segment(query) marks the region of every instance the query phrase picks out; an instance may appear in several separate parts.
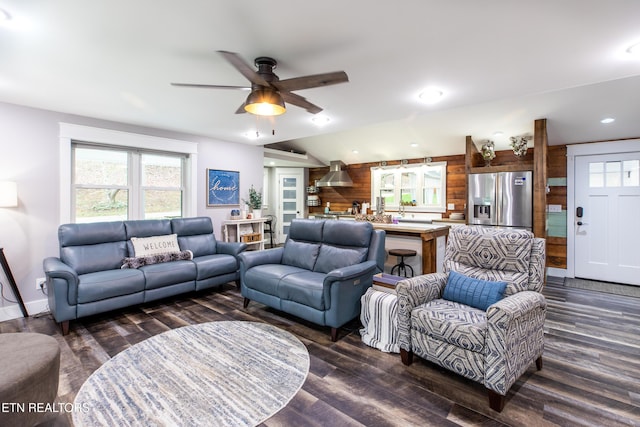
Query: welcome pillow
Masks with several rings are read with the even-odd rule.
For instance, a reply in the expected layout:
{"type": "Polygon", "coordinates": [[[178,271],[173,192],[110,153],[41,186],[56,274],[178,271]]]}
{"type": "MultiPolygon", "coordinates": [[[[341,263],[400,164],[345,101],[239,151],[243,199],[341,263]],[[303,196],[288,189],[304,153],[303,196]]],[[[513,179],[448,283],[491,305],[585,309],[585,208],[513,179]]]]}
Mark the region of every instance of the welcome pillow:
{"type": "Polygon", "coordinates": [[[177,234],[171,234],[169,235],[164,235],[147,237],[143,238],[131,237],[131,242],[134,248],[134,257],[143,257],[172,252],[179,252],[180,250],[177,239],[177,234]]]}
{"type": "Polygon", "coordinates": [[[454,271],[450,271],[447,283],[444,290],[443,299],[468,305],[486,311],[489,306],[502,299],[506,288],[507,282],[495,282],[472,278],[461,274],[454,271]]]}

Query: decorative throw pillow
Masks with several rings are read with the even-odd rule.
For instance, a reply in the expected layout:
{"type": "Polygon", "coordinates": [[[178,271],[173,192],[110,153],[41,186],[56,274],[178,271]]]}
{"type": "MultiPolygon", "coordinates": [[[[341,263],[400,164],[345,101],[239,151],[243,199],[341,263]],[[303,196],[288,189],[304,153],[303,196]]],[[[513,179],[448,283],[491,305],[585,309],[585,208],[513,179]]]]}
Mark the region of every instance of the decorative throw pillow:
{"type": "Polygon", "coordinates": [[[142,257],[159,254],[173,252],[179,252],[180,250],[177,239],[177,234],[166,235],[154,236],[142,238],[132,237],[131,242],[134,248],[134,257],[142,257]]]}
{"type": "Polygon", "coordinates": [[[450,271],[447,283],[444,290],[443,299],[460,303],[474,307],[485,311],[489,306],[502,299],[507,283],[505,282],[495,282],[472,278],[461,274],[454,271],[450,271]]]}
{"type": "Polygon", "coordinates": [[[184,250],[186,251],[172,252],[141,257],[129,257],[124,259],[121,267],[122,269],[133,268],[138,268],[147,265],[182,260],[189,260],[193,259],[193,253],[189,250],[184,250]]]}

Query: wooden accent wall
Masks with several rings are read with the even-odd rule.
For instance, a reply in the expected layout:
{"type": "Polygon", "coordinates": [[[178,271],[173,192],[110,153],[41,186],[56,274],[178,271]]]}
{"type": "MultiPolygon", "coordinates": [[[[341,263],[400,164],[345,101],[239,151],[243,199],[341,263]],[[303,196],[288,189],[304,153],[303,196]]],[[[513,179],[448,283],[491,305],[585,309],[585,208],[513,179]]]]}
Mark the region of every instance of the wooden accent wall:
{"type": "MultiPolygon", "coordinates": [[[[353,201],[371,203],[371,176],[370,167],[379,166],[378,162],[347,165],[346,169],[354,183],[354,187],[321,187],[318,194],[322,205],[318,207],[309,207],[309,214],[323,213],[326,202],[330,202],[330,210],[335,211],[344,211],[352,206],[353,201]]],[[[466,201],[465,155],[459,155],[449,156],[432,157],[433,162],[447,161],[447,191],[446,197],[447,203],[454,203],[454,210],[448,210],[442,215],[447,218],[451,212],[463,213],[466,201]]],[[[309,168],[309,185],[314,185],[315,181],[321,179],[329,170],[328,166],[323,168],[309,168]]],[[[409,164],[423,163],[424,157],[414,159],[408,159],[409,164]]],[[[400,160],[395,161],[387,161],[387,166],[400,165],[400,160]]]]}
{"type": "MultiPolygon", "coordinates": [[[[567,265],[567,237],[549,237],[548,235],[546,248],[547,252],[547,267],[566,269],[567,265]]],[[[548,161],[547,166],[548,178],[567,178],[567,160],[566,155],[567,149],[565,144],[560,146],[548,146],[548,161]]],[[[551,186],[550,191],[547,195],[547,203],[561,205],[563,210],[567,209],[567,186],[551,186]]]]}

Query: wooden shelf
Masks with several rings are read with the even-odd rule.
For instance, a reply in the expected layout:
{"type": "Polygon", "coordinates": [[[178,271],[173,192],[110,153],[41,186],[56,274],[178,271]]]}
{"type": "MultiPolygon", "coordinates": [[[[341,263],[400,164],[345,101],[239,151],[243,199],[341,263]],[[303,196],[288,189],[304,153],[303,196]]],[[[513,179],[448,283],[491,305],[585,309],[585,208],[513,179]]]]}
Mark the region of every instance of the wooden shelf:
{"type": "Polygon", "coordinates": [[[525,163],[521,164],[497,165],[495,166],[469,167],[469,173],[481,173],[504,172],[533,171],[534,165],[530,163],[525,163]]]}

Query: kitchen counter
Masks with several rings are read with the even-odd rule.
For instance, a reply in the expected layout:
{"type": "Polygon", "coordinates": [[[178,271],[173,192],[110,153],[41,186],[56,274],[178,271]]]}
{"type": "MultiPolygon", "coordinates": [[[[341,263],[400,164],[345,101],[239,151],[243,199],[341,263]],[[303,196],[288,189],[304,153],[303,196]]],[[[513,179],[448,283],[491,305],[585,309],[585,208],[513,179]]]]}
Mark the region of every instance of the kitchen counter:
{"type": "Polygon", "coordinates": [[[404,236],[406,237],[420,239],[421,243],[421,248],[422,268],[422,274],[432,273],[438,271],[438,265],[441,264],[444,253],[438,256],[438,240],[442,243],[441,248],[443,253],[444,248],[444,243],[448,235],[450,226],[443,224],[408,223],[402,224],[372,223],[375,229],[383,230],[390,236],[404,236]]]}

